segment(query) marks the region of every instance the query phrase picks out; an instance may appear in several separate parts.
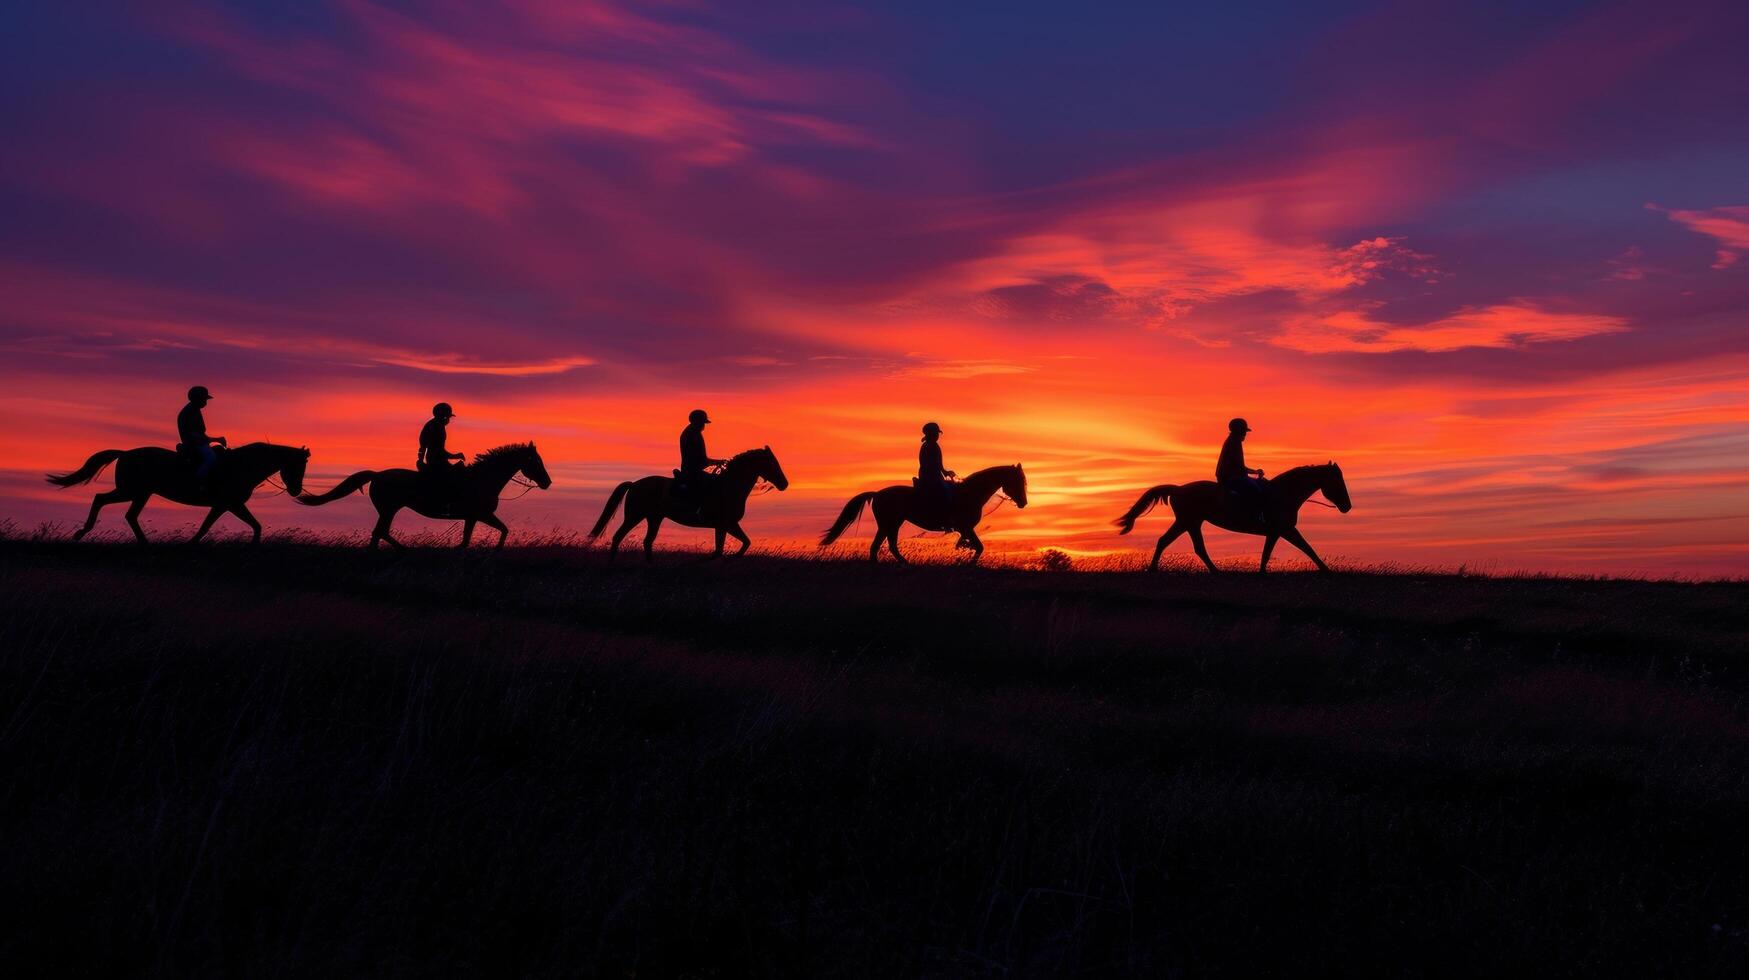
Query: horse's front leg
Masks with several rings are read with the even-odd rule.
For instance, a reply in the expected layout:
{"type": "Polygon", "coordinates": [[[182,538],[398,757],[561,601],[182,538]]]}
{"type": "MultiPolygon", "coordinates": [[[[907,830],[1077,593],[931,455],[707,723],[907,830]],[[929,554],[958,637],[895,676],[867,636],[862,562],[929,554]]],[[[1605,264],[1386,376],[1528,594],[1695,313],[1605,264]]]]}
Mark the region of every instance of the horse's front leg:
{"type": "Polygon", "coordinates": [[[973,550],[973,555],[968,559],[968,564],[978,564],[985,549],[975,531],[969,528],[961,532],[965,545],[973,550]]]}
{"type": "Polygon", "coordinates": [[[741,527],[738,522],[728,528],[728,533],[735,537],[740,543],[738,550],[734,554],[735,558],[745,554],[750,546],[750,539],[741,527]]]}
{"type": "Polygon", "coordinates": [[[501,549],[505,544],[508,534],[508,527],[493,514],[481,515],[479,520],[499,532],[500,536],[495,548],[501,549]]]}
{"type": "Polygon", "coordinates": [[[720,558],[723,556],[725,543],[727,535],[727,530],[723,528],[717,528],[714,535],[715,543],[715,547],[710,557],[713,558],[720,558]]]}
{"type": "Polygon", "coordinates": [[[476,519],[470,517],[464,519],[464,525],[461,537],[460,548],[464,550],[470,546],[471,542],[471,538],[476,525],[476,519]]]}
{"type": "Polygon", "coordinates": [[[259,522],[243,503],[239,503],[235,507],[231,508],[231,512],[248,525],[252,531],[251,546],[259,545],[262,535],[262,526],[259,522]]]}
{"type": "Polygon", "coordinates": [[[1308,556],[1323,573],[1332,571],[1316,553],[1295,527],[1281,530],[1281,536],[1308,556]]]}
{"type": "Polygon", "coordinates": [[[1260,566],[1259,570],[1260,574],[1266,573],[1268,564],[1273,550],[1279,538],[1278,534],[1271,532],[1266,537],[1262,551],[1260,566]]]}

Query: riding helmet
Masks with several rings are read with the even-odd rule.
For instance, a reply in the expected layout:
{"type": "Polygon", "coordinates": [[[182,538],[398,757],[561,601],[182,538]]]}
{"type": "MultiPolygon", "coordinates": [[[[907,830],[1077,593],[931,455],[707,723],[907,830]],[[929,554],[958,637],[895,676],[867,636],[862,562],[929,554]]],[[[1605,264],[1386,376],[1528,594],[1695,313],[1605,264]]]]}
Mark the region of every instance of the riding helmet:
{"type": "Polygon", "coordinates": [[[707,424],[711,422],[706,412],[702,409],[695,409],[689,413],[689,422],[693,424],[707,424]]]}
{"type": "Polygon", "coordinates": [[[942,431],[941,427],[936,422],[930,421],[925,424],[922,428],[923,435],[940,435],[942,431]]]}
{"type": "Polygon", "coordinates": [[[187,394],[190,401],[205,400],[210,400],[212,396],[206,387],[198,385],[190,388],[187,394]]]}
{"type": "Polygon", "coordinates": [[[433,416],[439,418],[449,418],[456,415],[448,402],[440,402],[433,406],[432,411],[433,416]]]}
{"type": "Polygon", "coordinates": [[[1232,432],[1247,432],[1252,431],[1244,418],[1232,418],[1229,423],[1229,430],[1232,432]]]}

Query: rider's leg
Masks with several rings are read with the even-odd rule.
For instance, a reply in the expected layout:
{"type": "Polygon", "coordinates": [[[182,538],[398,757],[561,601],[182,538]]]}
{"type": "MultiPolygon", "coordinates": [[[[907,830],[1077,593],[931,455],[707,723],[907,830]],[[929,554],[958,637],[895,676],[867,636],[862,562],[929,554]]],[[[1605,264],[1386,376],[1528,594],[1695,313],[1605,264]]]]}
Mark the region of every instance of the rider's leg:
{"type": "Polygon", "coordinates": [[[244,522],[251,528],[252,534],[251,545],[259,545],[262,534],[262,527],[260,523],[248,509],[245,504],[240,503],[232,508],[231,512],[244,522]]]}
{"type": "Polygon", "coordinates": [[[1176,520],[1159,539],[1149,569],[1153,571],[1157,570],[1160,559],[1165,549],[1185,531],[1185,526],[1176,520]]]}
{"type": "Polygon", "coordinates": [[[1195,551],[1212,573],[1220,571],[1208,554],[1203,537],[1200,522],[1189,526],[1185,529],[1191,538],[1195,551]]]}
{"type": "Polygon", "coordinates": [[[189,543],[196,544],[203,538],[217,520],[225,511],[225,507],[214,506],[209,511],[189,543]]]}
{"type": "Polygon", "coordinates": [[[1306,541],[1296,528],[1286,528],[1281,531],[1281,536],[1308,556],[1322,572],[1330,572],[1329,568],[1306,541]]]}
{"type": "Polygon", "coordinates": [[[147,539],[139,523],[138,518],[149,498],[142,497],[134,499],[126,513],[126,519],[136,536],[138,543],[142,545],[147,544],[147,539]]]}
{"type": "Polygon", "coordinates": [[[1259,573],[1266,573],[1268,564],[1273,550],[1278,540],[1278,535],[1274,533],[1268,533],[1266,537],[1262,551],[1259,573]]]}
{"type": "Polygon", "coordinates": [[[216,461],[216,451],[210,444],[195,446],[195,452],[199,461],[195,473],[196,481],[204,487],[209,475],[216,461]]]}
{"type": "Polygon", "coordinates": [[[79,540],[94,527],[102,508],[112,503],[119,502],[129,499],[128,494],[118,489],[100,493],[94,496],[91,508],[85,525],[74,533],[73,541],[79,540]]]}

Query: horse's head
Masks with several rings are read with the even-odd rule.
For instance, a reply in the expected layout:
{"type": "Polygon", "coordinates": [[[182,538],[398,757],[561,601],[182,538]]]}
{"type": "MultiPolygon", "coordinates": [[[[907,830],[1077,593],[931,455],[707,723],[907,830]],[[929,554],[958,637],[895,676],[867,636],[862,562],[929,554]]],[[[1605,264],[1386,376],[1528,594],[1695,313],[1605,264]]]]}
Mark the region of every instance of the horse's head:
{"type": "Polygon", "coordinates": [[[534,482],[540,489],[545,490],[551,486],[552,481],[545,467],[544,462],[534,444],[529,443],[519,458],[519,470],[528,479],[534,482]]]}
{"type": "Polygon", "coordinates": [[[779,491],[787,490],[789,482],[777,458],[770,447],[766,445],[760,449],[752,451],[755,458],[756,474],[761,478],[772,484],[779,491]]]}
{"type": "Polygon", "coordinates": [[[288,494],[294,497],[301,495],[303,488],[303,482],[311,452],[307,447],[278,447],[283,454],[279,471],[288,494]]]}
{"type": "Polygon", "coordinates": [[[1340,513],[1348,513],[1352,508],[1352,503],[1340,466],[1332,461],[1321,467],[1319,489],[1325,498],[1335,504],[1340,513]]]}
{"type": "Polygon", "coordinates": [[[1006,468],[1002,476],[1001,490],[1016,503],[1017,507],[1023,509],[1027,506],[1026,485],[1026,477],[1022,465],[1017,463],[1010,467],[1006,468]]]}

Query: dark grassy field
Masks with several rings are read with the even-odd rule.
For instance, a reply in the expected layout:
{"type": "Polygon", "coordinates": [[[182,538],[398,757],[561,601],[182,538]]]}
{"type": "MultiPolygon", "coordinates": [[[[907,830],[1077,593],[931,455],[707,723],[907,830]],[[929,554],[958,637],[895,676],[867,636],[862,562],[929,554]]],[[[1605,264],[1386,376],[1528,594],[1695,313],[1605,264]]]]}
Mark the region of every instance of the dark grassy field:
{"type": "Polygon", "coordinates": [[[1555,975],[1743,976],[1749,955],[1749,585],[1353,575],[1084,574],[773,560],[604,567],[599,556],[555,547],[388,557],[310,545],[155,550],[0,541],[1,878],[10,908],[0,946],[5,975],[402,976],[477,972],[531,975],[1477,975],[1534,970],[1555,975]]]}

